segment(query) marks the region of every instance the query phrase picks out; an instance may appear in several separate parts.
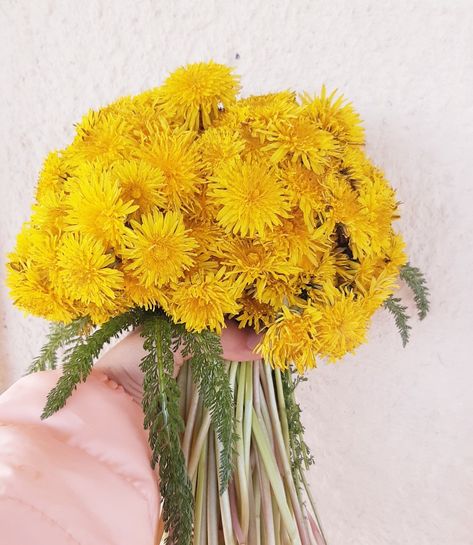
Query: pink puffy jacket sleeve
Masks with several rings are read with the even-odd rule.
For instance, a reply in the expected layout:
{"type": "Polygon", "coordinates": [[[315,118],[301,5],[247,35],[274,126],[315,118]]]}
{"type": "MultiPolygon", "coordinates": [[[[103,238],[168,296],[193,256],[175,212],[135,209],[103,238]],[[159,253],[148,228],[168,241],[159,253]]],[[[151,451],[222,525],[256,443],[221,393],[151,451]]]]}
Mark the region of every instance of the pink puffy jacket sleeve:
{"type": "Polygon", "coordinates": [[[143,414],[140,406],[119,386],[95,369],[85,383],[80,384],[64,408],[48,419],[41,421],[40,416],[48,394],[60,375],[60,371],[48,371],[32,374],[21,379],[0,396],[0,542],[10,545],[42,544],[55,545],[153,545],[160,503],[156,474],[150,467],[150,451],[143,425],[143,414]]]}

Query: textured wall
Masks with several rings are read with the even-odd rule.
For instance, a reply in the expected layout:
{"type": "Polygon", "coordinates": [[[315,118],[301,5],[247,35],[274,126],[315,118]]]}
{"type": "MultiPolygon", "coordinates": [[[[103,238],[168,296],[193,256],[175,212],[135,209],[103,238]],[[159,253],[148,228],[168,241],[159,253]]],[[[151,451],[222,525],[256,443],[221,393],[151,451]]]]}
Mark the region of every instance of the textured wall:
{"type": "Polygon", "coordinates": [[[2,79],[0,163],[1,345],[0,384],[5,387],[21,374],[41,345],[46,329],[43,321],[24,316],[10,305],[4,285],[4,259],[22,222],[28,217],[35,179],[46,151],[67,144],[73,125],[89,107],[97,107],[122,94],[131,94],[160,83],[168,71],[186,62],[212,58],[236,66],[247,94],[285,88],[318,90],[322,83],[341,89],[353,102],[365,120],[369,154],[386,172],[403,203],[400,227],[406,235],[411,260],[427,273],[433,300],[431,316],[423,323],[414,323],[413,340],[404,351],[390,316],[380,311],[375,317],[368,344],[342,362],[314,370],[300,390],[309,443],[318,461],[310,477],[330,545],[472,545],[473,526],[468,514],[473,500],[472,465],[472,369],[468,350],[473,319],[468,293],[472,268],[471,169],[473,64],[473,2],[456,0],[405,1],[372,0],[214,1],[110,0],[1,0],[2,79]]]}

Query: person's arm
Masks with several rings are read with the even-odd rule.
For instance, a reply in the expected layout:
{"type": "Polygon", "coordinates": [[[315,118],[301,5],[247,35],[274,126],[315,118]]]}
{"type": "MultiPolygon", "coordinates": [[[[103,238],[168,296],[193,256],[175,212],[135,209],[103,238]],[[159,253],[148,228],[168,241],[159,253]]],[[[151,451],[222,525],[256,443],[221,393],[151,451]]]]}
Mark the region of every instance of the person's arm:
{"type": "MultiPolygon", "coordinates": [[[[49,392],[55,385],[62,371],[46,371],[23,377],[0,396],[0,524],[2,539],[10,545],[23,545],[27,543],[107,545],[153,545],[160,504],[157,474],[151,468],[147,433],[143,428],[143,415],[140,403],[142,392],[142,375],[138,365],[144,353],[139,330],[135,330],[100,357],[85,383],[81,383],[62,409],[46,420],[39,419],[49,392]]],[[[239,330],[234,322],[228,322],[221,336],[224,358],[240,361],[253,360],[260,357],[252,351],[260,338],[251,329],[239,330]]],[[[178,350],[175,356],[175,375],[184,361],[178,350]]]]}
{"type": "Polygon", "coordinates": [[[94,369],[85,383],[80,384],[63,409],[46,420],[39,420],[47,395],[60,376],[60,371],[46,371],[23,377],[0,396],[0,523],[2,542],[12,545],[23,545],[27,543],[107,545],[152,544],[159,511],[159,492],[156,474],[151,468],[147,434],[143,429],[143,414],[140,406],[121,388],[100,371],[94,369]]]}

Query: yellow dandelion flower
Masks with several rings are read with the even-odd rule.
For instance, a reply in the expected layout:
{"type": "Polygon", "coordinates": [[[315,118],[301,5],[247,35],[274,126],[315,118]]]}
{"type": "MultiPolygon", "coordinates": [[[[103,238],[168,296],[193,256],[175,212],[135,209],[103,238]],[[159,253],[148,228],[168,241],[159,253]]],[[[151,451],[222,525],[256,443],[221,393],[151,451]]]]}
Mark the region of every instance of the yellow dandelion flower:
{"type": "Polygon", "coordinates": [[[219,114],[219,105],[226,107],[233,102],[239,89],[239,77],[234,75],[230,67],[212,61],[190,64],[179,68],[169,75],[161,89],[161,106],[169,115],[181,120],[184,126],[193,130],[206,129],[219,114]]]}
{"type": "Polygon", "coordinates": [[[264,149],[267,137],[267,129],[268,125],[283,119],[294,118],[300,108],[295,100],[295,93],[290,91],[283,92],[252,96],[238,100],[229,108],[223,114],[216,122],[217,127],[226,127],[238,131],[239,136],[244,145],[242,156],[248,160],[255,159],[270,161],[272,152],[264,149]]]}
{"type": "Polygon", "coordinates": [[[74,166],[79,166],[85,161],[91,161],[100,160],[104,165],[109,166],[116,160],[127,157],[130,147],[130,127],[122,116],[118,114],[113,114],[102,111],[90,111],[83,118],[81,122],[76,127],[77,134],[72,144],[64,150],[63,155],[66,161],[74,166]]]}
{"type": "Polygon", "coordinates": [[[282,170],[282,177],[288,189],[291,207],[297,207],[302,211],[305,222],[309,229],[313,230],[317,223],[318,216],[324,212],[327,203],[324,194],[323,178],[300,164],[295,163],[282,170]]]}
{"type": "Polygon", "coordinates": [[[100,166],[86,164],[81,167],[76,176],[68,181],[70,193],[67,198],[68,212],[65,220],[68,225],[65,230],[89,234],[101,241],[106,247],[113,246],[118,250],[123,245],[123,238],[127,230],[125,224],[131,214],[137,210],[138,206],[129,201],[125,203],[122,199],[119,184],[111,171],[102,170],[100,166]]]}
{"type": "Polygon", "coordinates": [[[227,273],[235,283],[241,285],[242,289],[259,280],[261,285],[270,278],[279,279],[286,283],[290,276],[298,273],[299,269],[288,261],[285,255],[280,253],[274,246],[268,243],[235,237],[222,240],[221,250],[216,252],[216,255],[227,268],[227,273]]]}
{"type": "Polygon", "coordinates": [[[219,209],[217,204],[209,197],[210,192],[208,183],[203,183],[198,186],[198,191],[191,206],[189,211],[186,210],[186,217],[189,221],[197,223],[213,223],[219,230],[219,231],[224,233],[223,229],[218,225],[215,219],[219,209]]]}
{"type": "Polygon", "coordinates": [[[390,240],[385,252],[384,261],[385,268],[387,269],[388,274],[398,274],[400,269],[408,263],[408,257],[406,251],[406,244],[403,238],[400,234],[391,231],[390,240]]]}
{"type": "Polygon", "coordinates": [[[140,223],[131,219],[133,229],[126,237],[126,247],[123,251],[123,257],[129,261],[126,270],[133,271],[141,280],[146,287],[153,286],[160,287],[172,280],[176,281],[183,276],[184,272],[192,266],[194,262],[193,256],[198,243],[190,235],[185,226],[182,214],[178,212],[169,212],[163,213],[155,209],[152,213],[143,215],[140,223]]]}
{"type": "Polygon", "coordinates": [[[115,298],[118,291],[123,289],[123,273],[113,267],[115,260],[114,256],[106,252],[105,246],[98,240],[89,235],[84,235],[76,233],[67,233],[62,238],[58,253],[58,280],[60,293],[86,304],[91,303],[98,305],[103,305],[109,300],[115,298]]]}
{"type": "Polygon", "coordinates": [[[352,144],[364,144],[364,130],[361,124],[361,119],[359,115],[353,108],[352,104],[346,102],[343,96],[336,97],[337,90],[335,90],[328,96],[324,85],[319,96],[312,97],[306,93],[302,93],[301,98],[302,106],[304,110],[304,114],[308,115],[320,128],[329,132],[341,141],[352,144]]]}
{"type": "Polygon", "coordinates": [[[357,292],[365,295],[370,288],[372,279],[377,277],[383,269],[385,264],[383,258],[377,255],[362,256],[358,261],[351,262],[353,270],[353,278],[357,292]]]}
{"type": "Polygon", "coordinates": [[[254,129],[266,129],[269,123],[282,119],[293,118],[298,114],[300,107],[296,101],[296,95],[294,91],[287,90],[279,92],[255,95],[239,99],[228,107],[216,122],[217,127],[223,125],[233,127],[244,124],[250,126],[254,129]]]}
{"type": "Polygon", "coordinates": [[[296,209],[292,213],[290,218],[286,218],[282,220],[282,224],[274,229],[274,230],[267,238],[282,254],[286,255],[288,261],[300,268],[307,258],[312,264],[318,264],[318,255],[323,249],[327,247],[328,240],[324,235],[324,231],[320,229],[311,231],[305,223],[303,215],[301,211],[296,209]]]}
{"type": "Polygon", "coordinates": [[[244,293],[238,300],[238,302],[241,306],[241,310],[235,319],[239,322],[239,328],[251,327],[258,333],[272,324],[275,318],[275,309],[269,304],[260,302],[248,293],[244,293]]]}
{"type": "Polygon", "coordinates": [[[217,266],[217,262],[214,255],[221,250],[221,245],[225,235],[223,229],[215,222],[203,220],[194,217],[186,216],[184,220],[186,227],[189,231],[192,237],[198,244],[195,257],[196,264],[200,267],[206,266],[209,267],[217,266]]]}
{"type": "Polygon", "coordinates": [[[66,199],[66,193],[60,189],[55,192],[49,191],[44,193],[39,201],[34,204],[32,208],[31,223],[37,227],[44,230],[55,234],[59,234],[65,229],[66,225],[65,219],[68,212],[68,207],[66,199]]]}
{"type": "Polygon", "coordinates": [[[182,210],[191,208],[195,196],[198,191],[201,180],[199,153],[195,144],[195,134],[190,131],[184,131],[180,128],[172,129],[164,123],[160,129],[154,134],[150,140],[135,150],[136,156],[157,168],[163,173],[165,181],[162,190],[165,196],[168,208],[172,210],[182,210]]]}
{"type": "Polygon", "coordinates": [[[210,197],[220,206],[216,219],[227,233],[233,232],[242,236],[263,236],[267,230],[281,224],[281,218],[287,218],[289,207],[284,186],[279,179],[275,170],[260,162],[253,162],[231,161],[221,166],[211,179],[210,197]]]}
{"type": "MultiPolygon", "coordinates": [[[[313,286],[319,287],[325,284],[334,284],[337,271],[337,262],[336,253],[330,249],[320,252],[317,257],[317,262],[311,269],[309,275],[309,283],[313,286]]],[[[316,297],[319,290],[317,289],[313,291],[311,289],[309,292],[311,298],[316,302],[316,297]]]]}
{"type": "Polygon", "coordinates": [[[280,163],[287,160],[293,163],[301,161],[304,166],[319,174],[323,173],[329,164],[331,159],[340,155],[339,145],[334,137],[328,132],[319,128],[307,118],[297,117],[293,119],[277,121],[269,128],[265,132],[268,142],[262,149],[272,151],[271,162],[280,163]]]}
{"type": "Polygon", "coordinates": [[[182,281],[174,285],[171,297],[170,314],[177,323],[183,323],[188,330],[199,332],[208,328],[220,334],[225,323],[225,315],[237,313],[239,308],[235,297],[236,293],[233,285],[225,276],[225,271],[222,267],[217,273],[209,272],[198,272],[187,277],[182,281]]]}
{"type": "Polygon", "coordinates": [[[299,281],[299,278],[293,275],[284,280],[284,278],[267,275],[263,275],[255,281],[254,288],[249,290],[256,299],[262,303],[271,305],[274,309],[279,309],[284,305],[297,307],[304,304],[304,300],[301,296],[302,292],[302,287],[299,281]]]}
{"type": "Polygon", "coordinates": [[[132,308],[132,303],[126,296],[123,290],[116,293],[116,297],[112,299],[107,299],[98,304],[94,303],[82,304],[82,315],[88,315],[93,324],[97,325],[101,325],[110,320],[110,319],[126,312],[132,308]]]}
{"type": "Polygon", "coordinates": [[[57,269],[56,265],[59,240],[59,236],[52,234],[45,230],[32,226],[28,223],[25,223],[17,237],[17,243],[14,251],[7,255],[10,263],[15,265],[14,269],[20,271],[29,267],[35,267],[44,271],[48,278],[53,284],[57,276],[57,269]]]}
{"type": "Polygon", "coordinates": [[[340,174],[342,174],[349,183],[353,189],[357,189],[359,187],[359,183],[365,178],[370,176],[371,170],[369,161],[363,149],[356,145],[346,145],[344,148],[343,154],[340,158],[339,169],[340,174]]]}
{"type": "Polygon", "coordinates": [[[202,133],[197,143],[198,148],[201,155],[202,167],[203,171],[207,174],[211,174],[222,164],[240,156],[244,149],[245,143],[238,132],[234,128],[224,127],[211,127],[202,133]]]}
{"type": "Polygon", "coordinates": [[[317,334],[319,345],[319,354],[327,358],[332,362],[355,350],[359,345],[366,341],[366,334],[370,315],[361,299],[356,299],[352,291],[342,292],[324,285],[324,292],[326,304],[320,307],[321,317],[317,334]]]}
{"type": "Polygon", "coordinates": [[[358,190],[359,192],[358,201],[366,212],[370,228],[368,232],[370,236],[372,252],[379,253],[388,246],[390,242],[391,228],[392,222],[396,217],[397,204],[395,198],[395,191],[387,183],[381,173],[377,170],[372,178],[365,178],[360,184],[358,190]]]}
{"type": "Polygon", "coordinates": [[[39,268],[47,271],[48,277],[52,285],[56,282],[58,270],[57,267],[58,251],[61,239],[58,235],[51,235],[46,231],[40,230],[36,230],[31,233],[31,246],[28,255],[29,259],[39,268]]]}
{"type": "Polygon", "coordinates": [[[17,263],[11,262],[7,264],[7,273],[6,284],[10,291],[10,294],[15,305],[26,312],[54,321],[59,321],[68,323],[74,319],[77,315],[76,311],[69,300],[65,297],[60,297],[56,291],[56,286],[51,283],[49,276],[50,271],[47,269],[42,269],[36,264],[29,263],[20,267],[17,263]]]}
{"type": "Polygon", "coordinates": [[[36,200],[41,200],[45,195],[53,193],[62,189],[64,182],[71,174],[71,168],[58,151],[53,151],[47,155],[42,167],[35,193],[36,200]]]}
{"type": "Polygon", "coordinates": [[[330,222],[334,227],[337,226],[338,234],[345,238],[349,238],[349,245],[355,259],[361,256],[372,252],[371,241],[370,235],[371,231],[368,213],[366,209],[358,199],[358,193],[352,189],[349,183],[344,179],[333,174],[326,177],[326,184],[329,188],[327,195],[327,201],[330,208],[330,222]]]}
{"type": "Polygon", "coordinates": [[[369,286],[360,296],[360,301],[366,313],[370,316],[379,308],[383,305],[387,298],[391,296],[399,287],[399,276],[398,271],[393,273],[386,269],[371,278],[369,286]]]}
{"type": "Polygon", "coordinates": [[[263,338],[254,349],[261,353],[265,361],[275,368],[287,369],[291,363],[295,365],[299,373],[303,374],[306,370],[316,366],[316,357],[321,314],[318,310],[309,304],[300,312],[294,311],[287,307],[283,307],[280,316],[270,325],[263,338]]]}
{"type": "Polygon", "coordinates": [[[165,179],[163,173],[157,168],[143,161],[135,161],[123,160],[115,163],[113,167],[113,173],[119,183],[122,199],[126,202],[130,202],[139,207],[132,213],[131,218],[138,219],[143,214],[151,212],[154,207],[164,207],[166,203],[162,190],[165,183],[165,179]]]}
{"type": "Polygon", "coordinates": [[[354,261],[346,254],[344,250],[336,247],[333,251],[335,264],[335,269],[337,277],[339,283],[339,287],[346,286],[352,286],[354,278],[354,272],[353,267],[354,261]]]}
{"type": "Polygon", "coordinates": [[[142,282],[140,277],[127,270],[127,266],[128,262],[125,261],[122,265],[122,270],[124,270],[124,292],[126,297],[132,302],[134,306],[140,307],[146,309],[152,309],[160,307],[167,311],[169,307],[170,300],[167,291],[152,285],[150,286],[145,286],[142,282]]]}

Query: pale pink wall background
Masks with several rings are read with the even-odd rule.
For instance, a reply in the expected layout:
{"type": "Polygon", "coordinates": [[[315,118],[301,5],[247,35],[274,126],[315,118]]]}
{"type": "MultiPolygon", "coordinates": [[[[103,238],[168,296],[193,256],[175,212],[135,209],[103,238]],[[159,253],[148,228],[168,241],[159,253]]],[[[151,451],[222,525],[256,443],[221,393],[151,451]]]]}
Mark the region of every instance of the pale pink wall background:
{"type": "Polygon", "coordinates": [[[28,217],[36,177],[46,151],[68,143],[73,125],[89,107],[97,107],[123,94],[135,93],[160,83],[167,72],[184,63],[210,58],[234,65],[242,76],[245,95],[285,88],[318,90],[323,82],[346,93],[365,119],[369,154],[384,169],[403,203],[400,226],[407,239],[412,261],[426,272],[432,292],[432,313],[424,323],[414,322],[413,340],[404,351],[390,316],[381,311],[375,317],[368,345],[336,365],[321,366],[300,389],[308,440],[318,462],[310,476],[330,545],[473,545],[471,507],[473,502],[472,385],[472,339],[471,278],[473,270],[472,226],[472,180],[473,2],[456,0],[405,1],[373,0],[213,1],[111,0],[1,0],[0,5],[1,66],[0,137],[0,316],[0,384],[3,389],[21,374],[42,345],[46,328],[42,320],[25,317],[11,305],[4,286],[4,259],[22,222],[28,217]]]}

